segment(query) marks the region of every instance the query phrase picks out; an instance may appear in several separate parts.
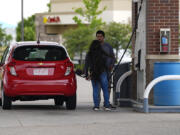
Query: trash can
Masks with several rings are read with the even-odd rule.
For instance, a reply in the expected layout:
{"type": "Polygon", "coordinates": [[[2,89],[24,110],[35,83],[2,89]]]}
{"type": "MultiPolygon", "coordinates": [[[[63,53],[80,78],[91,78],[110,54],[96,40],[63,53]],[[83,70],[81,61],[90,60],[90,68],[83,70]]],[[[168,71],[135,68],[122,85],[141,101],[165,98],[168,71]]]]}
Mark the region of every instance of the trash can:
{"type": "MultiPolygon", "coordinates": [[[[124,73],[129,71],[130,69],[131,63],[129,62],[125,62],[127,63],[123,63],[117,66],[116,69],[116,70],[113,76],[113,100],[114,104],[117,104],[117,97],[118,99],[120,95],[120,98],[125,98],[129,99],[130,98],[132,82],[131,80],[131,76],[127,77],[123,82],[121,86],[121,90],[120,94],[119,92],[116,92],[116,85],[119,79],[124,73]]],[[[131,102],[129,101],[120,101],[120,106],[123,107],[127,107],[131,106],[131,102]]]]}
{"type": "MultiPolygon", "coordinates": [[[[168,81],[164,81],[157,83],[154,87],[154,105],[169,106],[179,106],[180,104],[180,80],[166,80],[168,81]]],[[[163,75],[180,75],[180,62],[157,62],[155,63],[154,64],[154,78],[156,78],[163,75]]]]}

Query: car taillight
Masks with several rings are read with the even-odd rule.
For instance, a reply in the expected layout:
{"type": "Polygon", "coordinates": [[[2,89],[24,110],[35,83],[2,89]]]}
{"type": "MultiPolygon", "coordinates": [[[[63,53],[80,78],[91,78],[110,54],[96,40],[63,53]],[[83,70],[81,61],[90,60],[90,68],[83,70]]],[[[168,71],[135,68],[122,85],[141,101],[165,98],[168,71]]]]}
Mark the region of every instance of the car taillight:
{"type": "Polygon", "coordinates": [[[8,70],[11,75],[16,76],[17,76],[17,74],[14,67],[15,63],[11,63],[9,64],[8,65],[8,70]]]}
{"type": "Polygon", "coordinates": [[[66,70],[64,75],[66,76],[70,75],[73,69],[73,64],[69,61],[67,62],[66,63],[66,70]]]}
{"type": "Polygon", "coordinates": [[[11,75],[17,76],[16,72],[14,67],[10,67],[9,66],[11,75]]]}
{"type": "Polygon", "coordinates": [[[70,75],[72,68],[73,67],[68,66],[66,69],[66,71],[64,75],[66,76],[70,75]]]}

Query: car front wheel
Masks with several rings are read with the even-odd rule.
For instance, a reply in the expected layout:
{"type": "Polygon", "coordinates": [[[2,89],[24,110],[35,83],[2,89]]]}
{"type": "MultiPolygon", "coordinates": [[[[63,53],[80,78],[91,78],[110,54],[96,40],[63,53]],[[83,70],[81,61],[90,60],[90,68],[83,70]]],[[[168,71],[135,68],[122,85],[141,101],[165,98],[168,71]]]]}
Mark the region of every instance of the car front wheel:
{"type": "Polygon", "coordinates": [[[6,95],[3,88],[1,90],[1,99],[2,105],[2,109],[6,110],[11,109],[12,102],[10,98],[7,96],[6,95]]]}
{"type": "Polygon", "coordinates": [[[76,93],[75,95],[67,97],[66,104],[66,109],[71,110],[75,110],[76,108],[76,93]]]}

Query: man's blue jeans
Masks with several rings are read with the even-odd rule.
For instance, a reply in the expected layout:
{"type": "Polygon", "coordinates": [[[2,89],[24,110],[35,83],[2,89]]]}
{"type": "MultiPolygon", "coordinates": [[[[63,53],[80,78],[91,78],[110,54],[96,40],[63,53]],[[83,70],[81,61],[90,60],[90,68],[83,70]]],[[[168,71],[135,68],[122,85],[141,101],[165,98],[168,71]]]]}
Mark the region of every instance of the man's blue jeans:
{"type": "Polygon", "coordinates": [[[104,72],[100,75],[100,79],[98,80],[99,81],[95,80],[90,81],[92,82],[93,92],[93,97],[94,105],[95,107],[99,107],[100,101],[99,96],[99,92],[100,88],[99,87],[100,85],[103,91],[104,101],[104,105],[105,107],[109,107],[109,99],[108,84],[107,74],[108,73],[104,72]]]}

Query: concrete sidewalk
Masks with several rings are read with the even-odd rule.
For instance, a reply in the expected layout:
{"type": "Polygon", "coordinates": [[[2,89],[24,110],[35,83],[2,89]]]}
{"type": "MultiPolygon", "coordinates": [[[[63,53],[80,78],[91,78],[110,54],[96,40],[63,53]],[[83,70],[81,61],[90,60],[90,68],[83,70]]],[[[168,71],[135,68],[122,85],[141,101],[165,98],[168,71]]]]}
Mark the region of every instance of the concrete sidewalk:
{"type": "Polygon", "coordinates": [[[77,109],[74,111],[68,111],[63,107],[55,107],[53,100],[44,101],[26,102],[14,102],[12,110],[5,110],[0,109],[0,135],[119,135],[180,135],[180,113],[152,113],[146,114],[142,113],[134,112],[132,108],[118,108],[113,111],[104,111],[103,109],[99,111],[93,111],[92,109],[93,105],[92,100],[92,90],[90,82],[86,81],[82,78],[77,77],[78,79],[78,100],[77,109]]]}

